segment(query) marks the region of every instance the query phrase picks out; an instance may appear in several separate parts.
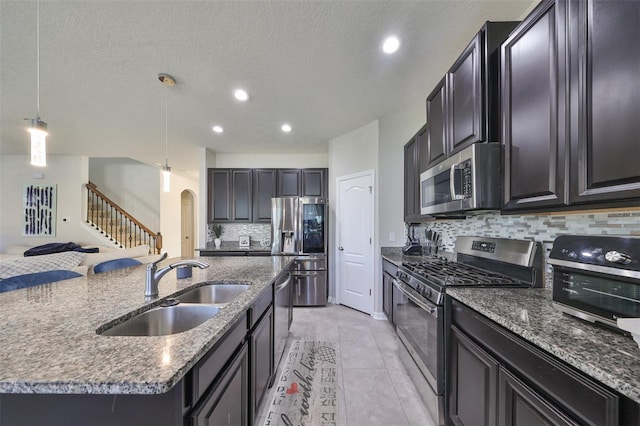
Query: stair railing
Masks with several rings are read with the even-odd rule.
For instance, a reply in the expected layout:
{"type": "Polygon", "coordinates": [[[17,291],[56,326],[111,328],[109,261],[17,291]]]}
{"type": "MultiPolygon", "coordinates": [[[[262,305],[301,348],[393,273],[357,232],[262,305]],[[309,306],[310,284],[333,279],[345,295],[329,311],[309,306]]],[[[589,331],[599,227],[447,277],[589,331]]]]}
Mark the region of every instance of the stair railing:
{"type": "Polygon", "coordinates": [[[151,251],[155,251],[156,254],[160,254],[162,247],[162,236],[160,232],[155,232],[151,230],[99,191],[94,183],[90,182],[86,184],[87,192],[87,199],[88,205],[86,222],[96,227],[104,234],[122,247],[127,248],[143,244],[148,244],[151,251]],[[107,217],[108,222],[104,223],[107,217]]]}

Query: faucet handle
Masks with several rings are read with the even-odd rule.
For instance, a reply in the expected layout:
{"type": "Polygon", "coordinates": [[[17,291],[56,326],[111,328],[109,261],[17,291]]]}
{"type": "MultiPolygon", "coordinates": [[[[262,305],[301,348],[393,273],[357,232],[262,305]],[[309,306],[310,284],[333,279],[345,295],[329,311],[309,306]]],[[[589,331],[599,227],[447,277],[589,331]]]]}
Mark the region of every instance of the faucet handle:
{"type": "Polygon", "coordinates": [[[148,268],[156,268],[158,264],[159,263],[167,258],[168,254],[166,251],[159,259],[153,262],[149,265],[148,264],[148,268]]]}

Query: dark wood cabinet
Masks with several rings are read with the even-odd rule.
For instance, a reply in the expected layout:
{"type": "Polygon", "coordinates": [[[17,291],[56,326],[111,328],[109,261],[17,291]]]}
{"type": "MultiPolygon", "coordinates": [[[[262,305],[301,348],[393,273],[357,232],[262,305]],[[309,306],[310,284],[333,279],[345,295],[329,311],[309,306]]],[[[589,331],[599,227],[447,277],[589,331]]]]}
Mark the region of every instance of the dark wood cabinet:
{"type": "Polygon", "coordinates": [[[451,322],[450,331],[450,344],[448,350],[447,396],[449,403],[448,412],[452,423],[469,425],[488,424],[511,425],[544,424],[579,424],[602,425],[637,424],[638,405],[613,391],[579,371],[456,300],[447,299],[451,322]]]}
{"type": "Polygon", "coordinates": [[[640,200],[640,194],[640,27],[640,1],[572,0],[569,4],[569,20],[577,24],[569,26],[569,42],[571,102],[571,173],[570,202],[576,204],[622,200],[640,200]]]}
{"type": "Polygon", "coordinates": [[[497,417],[496,404],[499,365],[497,361],[456,328],[452,326],[450,340],[451,344],[450,348],[449,405],[449,417],[454,425],[495,425],[497,417]]]}
{"type": "Polygon", "coordinates": [[[230,202],[231,192],[231,171],[228,169],[208,169],[208,222],[226,222],[231,221],[231,206],[230,202]]]}
{"type": "Polygon", "coordinates": [[[294,196],[327,197],[327,180],[328,172],[327,168],[309,169],[221,169],[213,168],[208,170],[208,222],[240,222],[271,223],[271,198],[283,196],[294,196]]]}
{"type": "Polygon", "coordinates": [[[237,425],[241,426],[250,425],[250,418],[248,410],[249,404],[249,362],[247,345],[246,343],[224,371],[215,385],[203,398],[190,417],[190,425],[197,426],[237,425]]]}
{"type": "Polygon", "coordinates": [[[393,319],[393,281],[396,275],[398,268],[392,263],[384,259],[382,260],[383,267],[382,283],[383,287],[382,291],[383,301],[383,311],[388,321],[394,324],[393,319]]]}
{"type": "Polygon", "coordinates": [[[232,221],[237,222],[251,222],[253,218],[252,213],[252,196],[252,169],[234,169],[232,172],[232,189],[231,193],[232,215],[232,221]]]}
{"type": "Polygon", "coordinates": [[[569,209],[585,208],[586,203],[612,207],[637,204],[640,199],[640,142],[640,87],[637,83],[640,66],[640,52],[637,41],[640,37],[640,3],[636,1],[572,0],[548,0],[539,4],[503,44],[502,87],[505,159],[504,188],[504,211],[516,210],[569,209]]]}
{"type": "Polygon", "coordinates": [[[277,169],[277,196],[281,197],[292,196],[299,196],[301,193],[301,173],[300,169],[277,169]]]}
{"type": "Polygon", "coordinates": [[[251,333],[250,343],[251,355],[251,386],[252,400],[251,404],[252,408],[253,418],[257,415],[258,408],[268,388],[270,382],[274,373],[273,340],[273,308],[269,307],[267,311],[251,333]]]}
{"type": "Polygon", "coordinates": [[[419,181],[418,164],[419,154],[418,150],[419,144],[415,135],[404,147],[404,214],[405,222],[410,222],[416,220],[420,214],[419,205],[418,189],[419,181]]]}
{"type": "Polygon", "coordinates": [[[482,103],[483,95],[481,75],[483,59],[482,43],[484,38],[482,30],[474,38],[448,72],[447,77],[448,116],[449,120],[447,128],[448,129],[449,153],[454,153],[473,143],[485,140],[486,136],[482,122],[484,112],[482,103]]]}
{"type": "Polygon", "coordinates": [[[446,102],[446,78],[443,78],[427,98],[427,121],[428,125],[427,132],[427,165],[429,168],[447,157],[446,138],[446,113],[447,109],[446,102]]]}
{"type": "Polygon", "coordinates": [[[573,420],[552,404],[547,401],[546,398],[524,383],[504,368],[499,368],[498,383],[499,393],[498,420],[497,425],[502,426],[539,425],[578,425],[579,423],[573,420]]]}
{"type": "Polygon", "coordinates": [[[208,222],[252,222],[252,171],[249,169],[208,169],[208,222]]]}
{"type": "Polygon", "coordinates": [[[301,172],[301,196],[306,197],[326,197],[326,173],[325,169],[302,169],[301,172]]]}
{"type": "Polygon", "coordinates": [[[504,179],[503,210],[563,206],[567,204],[566,174],[567,147],[565,134],[567,114],[563,74],[566,68],[563,51],[564,37],[565,3],[550,1],[539,5],[511,35],[503,44],[502,65],[502,109],[504,128],[503,136],[504,152],[504,179]]]}
{"type": "Polygon", "coordinates": [[[253,172],[253,222],[260,223],[260,222],[269,223],[271,222],[271,198],[276,197],[276,169],[255,169],[253,172]]]}

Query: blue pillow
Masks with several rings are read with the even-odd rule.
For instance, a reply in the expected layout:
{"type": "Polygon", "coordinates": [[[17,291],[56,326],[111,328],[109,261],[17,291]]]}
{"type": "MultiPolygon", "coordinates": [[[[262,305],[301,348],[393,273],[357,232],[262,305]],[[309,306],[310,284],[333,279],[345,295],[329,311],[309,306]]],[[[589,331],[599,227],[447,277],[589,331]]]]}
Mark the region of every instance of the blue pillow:
{"type": "Polygon", "coordinates": [[[67,270],[54,270],[49,271],[20,275],[1,280],[0,281],[0,293],[18,289],[30,287],[34,286],[82,276],[82,275],[76,272],[67,270]]]}
{"type": "Polygon", "coordinates": [[[113,270],[140,265],[143,264],[139,261],[131,258],[121,258],[107,261],[97,264],[94,268],[94,273],[100,273],[107,272],[113,270]]]}

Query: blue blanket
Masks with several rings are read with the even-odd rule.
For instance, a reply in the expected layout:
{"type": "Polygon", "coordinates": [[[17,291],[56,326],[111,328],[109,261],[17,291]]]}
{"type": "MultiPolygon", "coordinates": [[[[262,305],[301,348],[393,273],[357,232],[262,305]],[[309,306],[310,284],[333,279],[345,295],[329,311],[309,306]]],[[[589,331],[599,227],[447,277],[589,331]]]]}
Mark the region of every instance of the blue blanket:
{"type": "Polygon", "coordinates": [[[100,249],[96,248],[83,248],[79,245],[72,242],[66,243],[50,243],[34,247],[24,252],[24,257],[42,255],[62,252],[67,251],[76,251],[86,253],[98,253],[100,249]]]}

